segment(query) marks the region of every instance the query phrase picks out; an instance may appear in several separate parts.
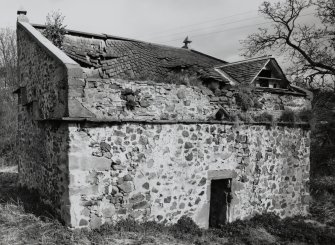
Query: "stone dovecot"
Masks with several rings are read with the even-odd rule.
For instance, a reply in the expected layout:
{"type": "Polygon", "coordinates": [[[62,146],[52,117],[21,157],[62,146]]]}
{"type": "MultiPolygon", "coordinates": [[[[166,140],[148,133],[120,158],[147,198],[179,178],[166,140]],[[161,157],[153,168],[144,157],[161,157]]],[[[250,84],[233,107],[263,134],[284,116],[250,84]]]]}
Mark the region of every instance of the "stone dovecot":
{"type": "Polygon", "coordinates": [[[17,39],[20,86],[16,91],[19,99],[18,112],[19,184],[31,190],[37,190],[43,200],[65,224],[71,227],[88,227],[92,228],[130,216],[137,220],[152,220],[168,224],[174,223],[183,215],[189,216],[201,227],[214,227],[226,222],[247,218],[259,213],[272,212],[282,217],[308,213],[310,132],[307,123],[280,122],[281,115],[288,110],[297,114],[311,106],[306,91],[290,85],[275,59],[268,56],[234,63],[230,63],[190,49],[169,47],[125,38],[67,30],[61,50],[56,47],[42,35],[44,26],[30,24],[24,12],[20,12],[17,24],[17,39]]]}

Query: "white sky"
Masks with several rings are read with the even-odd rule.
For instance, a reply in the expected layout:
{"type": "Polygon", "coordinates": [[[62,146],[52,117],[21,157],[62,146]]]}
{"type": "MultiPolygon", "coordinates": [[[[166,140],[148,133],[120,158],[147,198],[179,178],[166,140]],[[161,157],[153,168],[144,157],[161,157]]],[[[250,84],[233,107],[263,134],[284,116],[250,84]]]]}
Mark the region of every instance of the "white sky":
{"type": "MultiPolygon", "coordinates": [[[[46,15],[53,11],[60,11],[65,17],[64,21],[68,29],[97,33],[104,33],[174,46],[182,47],[182,42],[187,35],[192,42],[191,48],[228,61],[243,59],[238,55],[241,53],[239,40],[245,39],[247,35],[253,33],[260,27],[268,26],[270,24],[260,24],[268,21],[259,16],[257,10],[263,0],[0,0],[0,27],[15,27],[16,17],[16,11],[20,8],[27,10],[30,23],[44,24],[46,15]]],[[[270,2],[277,2],[277,0],[270,0],[270,2]]]]}

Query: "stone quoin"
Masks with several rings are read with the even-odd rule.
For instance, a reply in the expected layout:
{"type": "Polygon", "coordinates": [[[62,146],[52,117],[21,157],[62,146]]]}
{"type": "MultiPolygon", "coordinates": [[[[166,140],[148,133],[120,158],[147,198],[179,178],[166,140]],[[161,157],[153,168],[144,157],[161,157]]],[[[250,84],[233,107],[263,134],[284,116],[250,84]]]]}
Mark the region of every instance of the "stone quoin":
{"type": "Polygon", "coordinates": [[[18,113],[19,182],[22,187],[38,191],[42,200],[51,207],[57,217],[70,227],[85,227],[96,228],[107,222],[113,222],[130,216],[139,221],[152,220],[166,224],[176,223],[183,214],[189,216],[201,227],[206,228],[239,219],[245,219],[264,212],[272,212],[282,217],[308,214],[309,201],[310,141],[310,130],[307,123],[256,121],[243,118],[256,118],[266,113],[276,120],[287,109],[297,113],[310,108],[309,92],[290,84],[275,59],[271,57],[263,57],[233,63],[229,63],[191,49],[169,47],[120,37],[67,30],[61,50],[43,36],[44,25],[30,25],[25,11],[19,11],[17,25],[17,42],[20,85],[16,92],[19,98],[18,113]],[[246,84],[254,88],[247,104],[242,103],[241,91],[246,84]]]}

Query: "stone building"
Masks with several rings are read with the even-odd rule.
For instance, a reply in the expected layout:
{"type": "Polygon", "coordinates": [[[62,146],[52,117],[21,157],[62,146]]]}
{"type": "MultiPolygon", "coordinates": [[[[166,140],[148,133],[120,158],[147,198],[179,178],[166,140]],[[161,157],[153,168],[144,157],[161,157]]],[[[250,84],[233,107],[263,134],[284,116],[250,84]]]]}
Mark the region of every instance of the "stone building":
{"type": "Polygon", "coordinates": [[[18,16],[17,35],[20,87],[16,90],[19,100],[18,111],[19,182],[22,186],[38,191],[42,199],[64,223],[72,227],[97,227],[106,222],[110,222],[130,216],[138,220],[152,220],[169,224],[175,222],[183,215],[189,216],[201,227],[216,226],[221,223],[247,218],[258,213],[273,212],[283,217],[307,213],[309,196],[308,184],[309,174],[310,131],[307,123],[271,122],[272,116],[276,122],[288,108],[296,113],[310,107],[306,92],[290,85],[275,59],[270,57],[265,57],[230,63],[187,48],[176,48],[113,36],[67,30],[61,50],[56,47],[42,35],[44,26],[30,24],[23,10],[18,16]],[[245,86],[253,88],[251,92],[245,86]]]}

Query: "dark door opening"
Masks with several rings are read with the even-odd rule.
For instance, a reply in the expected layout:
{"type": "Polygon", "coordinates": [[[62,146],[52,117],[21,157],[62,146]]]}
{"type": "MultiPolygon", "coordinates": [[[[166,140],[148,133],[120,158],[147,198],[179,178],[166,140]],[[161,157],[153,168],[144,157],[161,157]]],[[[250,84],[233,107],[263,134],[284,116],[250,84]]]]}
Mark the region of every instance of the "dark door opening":
{"type": "Polygon", "coordinates": [[[217,228],[217,227],[228,222],[230,204],[231,200],[231,179],[221,179],[217,180],[212,180],[211,183],[210,209],[209,222],[209,227],[217,228]]]}

